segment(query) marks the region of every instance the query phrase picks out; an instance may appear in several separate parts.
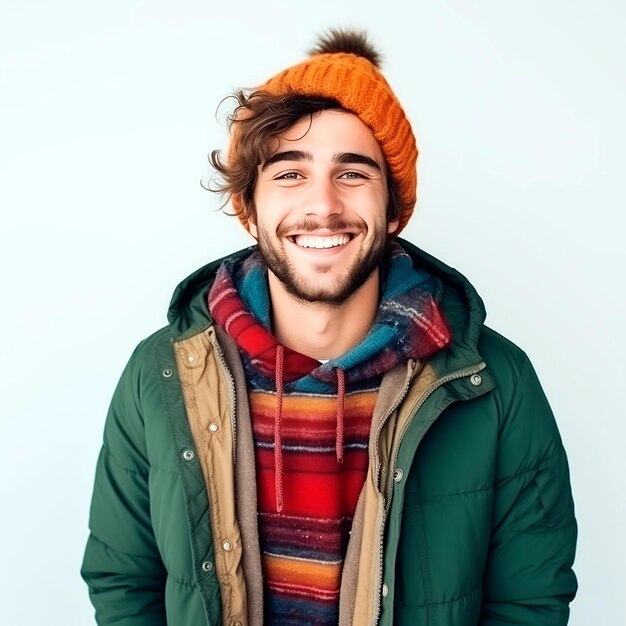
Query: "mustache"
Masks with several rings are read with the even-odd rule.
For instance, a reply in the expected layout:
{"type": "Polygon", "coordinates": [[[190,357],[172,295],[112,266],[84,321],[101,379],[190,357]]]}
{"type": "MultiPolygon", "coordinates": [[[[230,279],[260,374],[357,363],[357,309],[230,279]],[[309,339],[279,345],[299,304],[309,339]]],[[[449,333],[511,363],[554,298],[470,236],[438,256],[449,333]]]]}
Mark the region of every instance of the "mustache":
{"type": "Polygon", "coordinates": [[[364,221],[350,221],[346,220],[340,216],[334,216],[327,220],[322,220],[310,217],[306,217],[298,222],[290,224],[280,224],[277,229],[277,236],[283,236],[290,232],[296,231],[301,232],[312,232],[323,229],[326,229],[332,232],[358,231],[364,228],[364,221]]]}

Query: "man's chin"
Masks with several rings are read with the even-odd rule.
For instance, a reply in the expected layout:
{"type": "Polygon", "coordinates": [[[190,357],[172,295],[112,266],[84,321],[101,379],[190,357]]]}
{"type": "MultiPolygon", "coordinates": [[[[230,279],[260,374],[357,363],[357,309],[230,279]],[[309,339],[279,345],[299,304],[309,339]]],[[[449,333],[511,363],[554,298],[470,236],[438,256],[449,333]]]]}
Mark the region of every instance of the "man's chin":
{"type": "Polygon", "coordinates": [[[303,280],[301,276],[294,280],[292,276],[277,277],[282,286],[290,295],[303,302],[311,304],[339,307],[348,301],[359,291],[370,276],[358,277],[353,274],[338,277],[329,271],[326,278],[317,276],[315,280],[303,280]]]}
{"type": "Polygon", "coordinates": [[[271,246],[271,238],[259,237],[258,249],[265,264],[282,286],[285,291],[293,297],[303,302],[320,305],[339,307],[353,297],[370,278],[384,257],[386,248],[386,230],[380,229],[368,254],[360,253],[354,258],[331,259],[331,258],[304,259],[299,255],[292,256],[288,246],[282,248],[271,246]]]}

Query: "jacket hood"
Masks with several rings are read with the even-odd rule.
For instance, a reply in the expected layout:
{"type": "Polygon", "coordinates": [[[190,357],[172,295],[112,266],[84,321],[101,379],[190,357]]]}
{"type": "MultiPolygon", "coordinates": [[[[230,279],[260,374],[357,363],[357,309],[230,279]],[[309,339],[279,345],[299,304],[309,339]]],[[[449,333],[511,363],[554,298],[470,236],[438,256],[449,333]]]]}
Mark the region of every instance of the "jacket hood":
{"type": "Polygon", "coordinates": [[[440,305],[452,332],[452,344],[432,357],[431,362],[438,374],[453,370],[483,361],[478,352],[478,344],[486,317],[486,310],[482,299],[468,279],[458,271],[405,240],[398,240],[407,253],[411,256],[415,264],[437,277],[443,282],[444,290],[440,305]]]}
{"type": "MultiPolygon", "coordinates": [[[[441,280],[443,284],[443,295],[439,304],[452,332],[452,343],[446,348],[437,353],[430,359],[436,371],[440,374],[474,363],[481,362],[477,346],[486,315],[483,301],[469,281],[459,272],[405,240],[399,238],[395,239],[411,257],[415,266],[425,270],[441,280]]],[[[202,267],[180,283],[174,292],[168,311],[168,318],[174,339],[178,340],[195,334],[207,328],[212,322],[207,303],[207,295],[219,268],[224,260],[245,257],[257,247],[251,246],[226,257],[221,258],[202,267]]]]}

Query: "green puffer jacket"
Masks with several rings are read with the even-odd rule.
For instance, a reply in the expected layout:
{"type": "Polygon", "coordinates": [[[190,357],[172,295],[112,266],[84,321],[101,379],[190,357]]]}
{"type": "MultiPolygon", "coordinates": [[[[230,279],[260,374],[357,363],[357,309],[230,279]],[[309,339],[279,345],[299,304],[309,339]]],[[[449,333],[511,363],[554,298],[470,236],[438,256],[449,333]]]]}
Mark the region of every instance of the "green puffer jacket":
{"type": "MultiPolygon", "coordinates": [[[[427,626],[554,626],[566,624],[577,585],[572,568],[577,533],[566,458],[554,418],[527,356],[518,348],[484,325],[483,302],[462,275],[404,241],[399,241],[418,265],[441,278],[445,286],[442,306],[453,334],[453,344],[424,363],[410,362],[387,373],[381,387],[370,438],[370,467],[356,512],[342,579],[340,624],[427,626]]],[[[99,623],[120,626],[194,626],[207,625],[258,626],[262,623],[262,584],[256,518],[253,445],[243,373],[236,345],[211,323],[205,299],[220,260],[197,271],[178,287],[170,306],[168,326],[142,342],[132,355],[114,395],[106,423],[92,501],[89,538],[82,567],[99,623]]]]}

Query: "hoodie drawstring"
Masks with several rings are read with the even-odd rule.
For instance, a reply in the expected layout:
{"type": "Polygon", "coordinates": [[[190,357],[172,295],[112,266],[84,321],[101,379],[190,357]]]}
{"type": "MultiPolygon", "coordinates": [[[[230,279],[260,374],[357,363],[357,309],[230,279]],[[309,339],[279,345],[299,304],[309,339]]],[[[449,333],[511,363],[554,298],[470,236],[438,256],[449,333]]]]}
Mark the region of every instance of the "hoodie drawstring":
{"type": "MultiPolygon", "coordinates": [[[[274,426],[274,457],[276,506],[277,512],[282,512],[284,501],[283,475],[282,424],[282,410],[284,391],[283,373],[284,369],[284,346],[279,343],[276,347],[275,375],[276,387],[276,408],[274,426]]],[[[338,463],[343,463],[345,394],[346,378],[344,370],[340,368],[335,368],[337,379],[336,439],[336,458],[338,463]]]]}
{"type": "Polygon", "coordinates": [[[336,424],[336,458],[338,463],[343,463],[343,452],[344,430],[344,417],[345,395],[345,374],[344,370],[340,368],[335,369],[337,376],[337,401],[336,424]]]}
{"type": "Polygon", "coordinates": [[[276,366],[275,370],[276,390],[276,409],[274,429],[274,453],[276,505],[277,512],[281,512],[283,508],[283,467],[282,444],[282,407],[284,388],[283,374],[284,354],[284,345],[278,344],[276,348],[276,366]]]}

